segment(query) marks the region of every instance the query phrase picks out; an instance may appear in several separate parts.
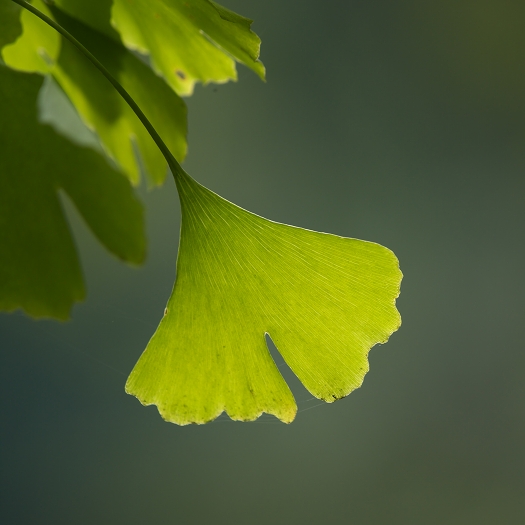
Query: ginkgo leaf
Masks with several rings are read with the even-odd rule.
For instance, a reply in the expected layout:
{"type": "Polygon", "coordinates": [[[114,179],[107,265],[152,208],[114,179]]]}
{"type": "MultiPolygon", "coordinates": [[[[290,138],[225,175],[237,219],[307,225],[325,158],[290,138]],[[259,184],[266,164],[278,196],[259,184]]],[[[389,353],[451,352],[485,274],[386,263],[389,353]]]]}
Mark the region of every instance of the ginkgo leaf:
{"type": "Polygon", "coordinates": [[[128,379],[125,390],[146,405],[156,404],[163,419],[180,424],[209,422],[225,411],[234,420],[253,420],[266,411],[287,423],[293,420],[297,409],[293,396],[273,360],[265,343],[265,334],[269,334],[287,364],[313,395],[328,402],[342,398],[361,385],[368,368],[367,354],[373,345],[385,342],[400,325],[400,317],[395,305],[402,277],[396,256],[385,247],[374,243],[306,230],[270,221],[242,209],[206,189],[181,171],[177,178],[183,213],[176,282],[160,325],[128,379]]]}
{"type": "Polygon", "coordinates": [[[63,191],[72,201],[90,228],[104,246],[119,258],[137,264],[143,261],[145,254],[145,237],[142,206],[135,196],[128,180],[108,165],[104,158],[92,150],[76,146],[57,134],[50,126],[38,124],[36,100],[43,81],[41,76],[13,71],[0,65],[0,143],[2,147],[0,158],[0,310],[9,311],[21,308],[34,317],[51,317],[66,319],[73,303],[84,298],[85,290],[77,254],[58,193],[63,191]]]}
{"type": "MultiPolygon", "coordinates": [[[[242,63],[264,78],[265,68],[259,60],[260,40],[250,29],[252,21],[208,0],[114,0],[111,15],[111,24],[118,32],[123,42],[128,48],[150,55],[152,65],[155,71],[163,76],[174,90],[181,95],[192,95],[195,82],[224,82],[237,79],[235,61],[242,63]]],[[[100,14],[108,12],[108,0],[94,0],[88,3],[84,0],[55,0],[55,4],[68,13],[100,31],[112,32],[100,14]]]]}
{"type": "MultiPolygon", "coordinates": [[[[140,162],[136,157],[136,149],[140,153],[143,165],[152,184],[162,184],[167,173],[166,161],[149,135],[134,113],[106,79],[66,40],[52,28],[28,11],[23,11],[21,18],[25,32],[15,43],[5,47],[2,53],[6,64],[18,70],[51,74],[67,95],[88,127],[96,132],[106,152],[123,170],[134,184],[139,180],[140,162]]],[[[177,159],[182,160],[186,153],[186,106],[180,97],[170,89],[168,85],[122,45],[76,21],[56,9],[49,9],[41,0],[34,0],[32,4],[45,14],[56,20],[86,46],[127,90],[143,110],[162,136],[177,159]]]]}

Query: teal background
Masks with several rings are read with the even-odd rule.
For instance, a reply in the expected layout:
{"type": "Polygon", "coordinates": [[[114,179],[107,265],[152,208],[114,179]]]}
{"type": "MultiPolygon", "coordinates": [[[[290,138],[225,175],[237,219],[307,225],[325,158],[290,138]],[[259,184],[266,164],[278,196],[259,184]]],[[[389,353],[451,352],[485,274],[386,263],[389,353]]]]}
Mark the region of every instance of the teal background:
{"type": "Polygon", "coordinates": [[[0,500],[0,522],[7,524],[206,524],[210,523],[408,525],[520,525],[525,522],[524,243],[525,147],[525,4],[521,1],[474,0],[419,2],[415,0],[306,2],[236,0],[225,5],[256,20],[253,28],[263,39],[262,58],[269,72],[266,85],[242,67],[238,84],[200,87],[189,101],[190,153],[185,167],[196,179],[237,204],[273,220],[317,230],[379,242],[395,251],[405,275],[398,304],[404,324],[387,345],[374,348],[370,355],[371,369],[361,389],[333,405],[320,404],[281,366],[299,402],[297,421],[287,426],[266,415],[255,423],[234,423],[223,416],[207,426],[178,427],[162,421],[154,407],[144,408],[124,391],[125,380],[160,319],[174,279],[180,212],[173,181],[157,191],[140,190],[146,203],[150,244],[148,263],[138,271],[110,259],[74,215],[89,293],[87,302],[76,307],[71,323],[35,322],[18,313],[0,316],[0,500]]]}

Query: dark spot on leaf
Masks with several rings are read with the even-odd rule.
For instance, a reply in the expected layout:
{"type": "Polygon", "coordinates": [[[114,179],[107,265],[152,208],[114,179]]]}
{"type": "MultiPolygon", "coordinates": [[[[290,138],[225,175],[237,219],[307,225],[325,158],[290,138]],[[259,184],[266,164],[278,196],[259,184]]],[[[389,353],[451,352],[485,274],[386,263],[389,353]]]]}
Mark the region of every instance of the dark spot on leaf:
{"type": "Polygon", "coordinates": [[[167,315],[168,311],[168,310],[167,306],[164,311],[164,315],[167,315]]]}
{"type": "Polygon", "coordinates": [[[181,80],[185,80],[186,78],[186,76],[184,72],[180,70],[176,70],[176,74],[181,80]]]}

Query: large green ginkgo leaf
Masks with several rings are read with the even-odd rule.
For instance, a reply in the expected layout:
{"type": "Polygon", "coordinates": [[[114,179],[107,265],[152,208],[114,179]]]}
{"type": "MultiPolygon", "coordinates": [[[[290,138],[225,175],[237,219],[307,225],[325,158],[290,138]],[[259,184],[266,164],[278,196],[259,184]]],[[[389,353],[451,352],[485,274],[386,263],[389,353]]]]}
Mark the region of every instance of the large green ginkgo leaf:
{"type": "Polygon", "coordinates": [[[127,179],[109,166],[101,156],[92,150],[75,146],[48,126],[39,124],[37,118],[36,99],[44,78],[33,74],[19,73],[0,65],[0,142],[2,149],[0,156],[0,310],[9,311],[21,308],[33,316],[66,319],[73,303],[84,298],[85,290],[77,254],[58,194],[61,190],[71,199],[88,225],[104,246],[119,258],[132,263],[141,263],[145,255],[145,237],[142,206],[136,198],[127,179]]]}
{"type": "Polygon", "coordinates": [[[395,305],[402,277],[395,254],[378,244],[316,232],[272,222],[239,208],[203,187],[180,170],[178,181],[182,210],[182,223],[176,283],[161,323],[127,381],[126,390],[146,405],[155,404],[164,419],[180,424],[206,423],[225,411],[235,420],[253,420],[265,411],[286,422],[292,421],[297,410],[293,396],[272,359],[265,342],[265,333],[269,334],[288,365],[313,395],[328,402],[342,398],[361,385],[368,368],[367,353],[374,344],[385,342],[400,325],[400,317],[395,305]]]}
{"type": "MultiPolygon", "coordinates": [[[[97,133],[106,152],[123,170],[134,184],[139,181],[140,163],[136,156],[136,149],[140,153],[142,162],[153,184],[160,184],[164,181],[167,171],[166,161],[149,135],[132,110],[103,76],[66,40],[61,37],[57,32],[28,11],[23,11],[21,17],[25,33],[13,44],[5,47],[2,53],[5,61],[10,67],[20,70],[52,75],[73,103],[86,125],[97,133]]],[[[127,90],[145,113],[162,136],[176,158],[182,161],[186,152],[186,106],[180,97],[170,89],[168,85],[122,45],[63,14],[56,9],[50,10],[41,0],[33,0],[33,5],[47,15],[56,20],[86,46],[127,90]]]]}
{"type": "MultiPolygon", "coordinates": [[[[208,0],[114,0],[111,12],[111,24],[118,32],[125,45],[144,54],[149,54],[153,68],[164,77],[173,89],[181,95],[191,95],[195,82],[226,82],[237,78],[235,60],[244,64],[264,79],[265,69],[259,60],[260,40],[250,29],[252,21],[208,0]]],[[[55,4],[68,13],[106,34],[115,33],[100,14],[109,12],[110,0],[55,0],[55,4]]]]}

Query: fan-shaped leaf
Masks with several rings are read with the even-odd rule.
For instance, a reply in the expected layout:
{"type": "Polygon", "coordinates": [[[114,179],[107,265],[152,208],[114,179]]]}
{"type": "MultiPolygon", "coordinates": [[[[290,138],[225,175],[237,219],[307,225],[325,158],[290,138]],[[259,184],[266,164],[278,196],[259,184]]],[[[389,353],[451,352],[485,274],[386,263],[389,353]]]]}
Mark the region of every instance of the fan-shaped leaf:
{"type": "Polygon", "coordinates": [[[361,384],[368,369],[367,353],[374,344],[384,342],[400,326],[400,317],[395,305],[402,277],[395,254],[378,244],[316,232],[272,222],[239,208],[203,187],[184,174],[178,179],[182,208],[182,223],[176,282],[163,319],[129,378],[125,388],[145,405],[156,404],[164,419],[180,424],[206,423],[225,411],[235,420],[254,420],[264,411],[288,423],[295,417],[296,403],[265,345],[265,333],[269,334],[288,365],[313,395],[328,402],[344,397],[361,384]]]}

